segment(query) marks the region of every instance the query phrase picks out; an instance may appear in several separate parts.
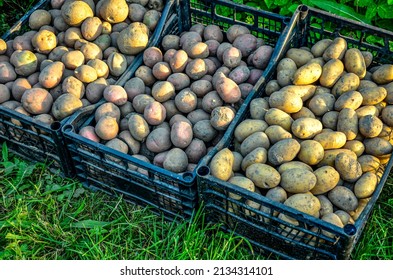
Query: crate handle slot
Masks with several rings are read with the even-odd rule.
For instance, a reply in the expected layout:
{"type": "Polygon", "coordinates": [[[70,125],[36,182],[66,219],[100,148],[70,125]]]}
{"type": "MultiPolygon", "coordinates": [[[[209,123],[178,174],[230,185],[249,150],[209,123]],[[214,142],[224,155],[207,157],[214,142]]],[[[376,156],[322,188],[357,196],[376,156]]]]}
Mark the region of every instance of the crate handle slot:
{"type": "Polygon", "coordinates": [[[74,126],[71,124],[66,124],[63,128],[63,132],[67,132],[67,133],[76,131],[74,130],[74,126]]]}
{"type": "Polygon", "coordinates": [[[194,178],[194,174],[191,172],[184,172],[182,175],[183,180],[184,180],[189,183],[193,182],[194,178]]]}
{"type": "Polygon", "coordinates": [[[208,166],[204,165],[200,166],[197,170],[197,174],[200,176],[206,176],[210,174],[210,168],[208,166]]]}
{"type": "Polygon", "coordinates": [[[53,122],[50,126],[50,129],[53,131],[59,131],[61,128],[61,123],[57,121],[53,122]]]}
{"type": "Polygon", "coordinates": [[[303,20],[306,18],[309,10],[308,6],[304,5],[300,5],[298,6],[298,10],[300,13],[300,19],[303,20]]]}
{"type": "Polygon", "coordinates": [[[344,229],[344,231],[347,235],[352,236],[356,234],[357,230],[357,229],[354,225],[350,224],[346,224],[348,225],[345,225],[343,229],[344,229]]]}

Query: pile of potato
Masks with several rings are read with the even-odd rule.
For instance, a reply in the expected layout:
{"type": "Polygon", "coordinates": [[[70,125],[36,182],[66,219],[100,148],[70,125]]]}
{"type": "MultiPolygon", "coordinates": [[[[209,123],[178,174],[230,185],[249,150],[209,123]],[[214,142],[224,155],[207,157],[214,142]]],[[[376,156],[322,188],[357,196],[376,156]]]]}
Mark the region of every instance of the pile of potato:
{"type": "MultiPolygon", "coordinates": [[[[265,89],[265,97],[253,99],[249,107],[249,116],[234,129],[233,149],[226,148],[217,153],[210,162],[210,171],[213,176],[253,192],[257,192],[271,199],[340,227],[353,222],[357,219],[376,189],[379,179],[381,165],[387,163],[393,150],[391,134],[393,123],[393,65],[371,66],[373,58],[372,53],[348,47],[345,39],[337,37],[333,40],[325,39],[319,41],[310,48],[290,48],[285,57],[277,63],[276,78],[268,82],[265,89]]],[[[298,221],[281,213],[271,213],[290,224],[299,225],[298,221]]],[[[270,213],[271,209],[264,207],[253,201],[246,200],[246,204],[254,208],[270,213]]],[[[229,194],[231,198],[239,200],[243,198],[236,194],[229,194]]]]}
{"type": "MultiPolygon", "coordinates": [[[[103,98],[104,89],[115,82],[122,75],[133,60],[135,55],[144,50],[147,46],[149,38],[156,27],[161,16],[161,12],[164,6],[164,0],[102,0],[98,1],[88,0],[79,1],[75,0],[52,0],[50,10],[38,9],[31,14],[28,23],[31,30],[6,42],[0,39],[0,105],[14,110],[49,125],[56,120],[62,120],[70,115],[80,108],[99,101],[103,98]]],[[[11,120],[16,124],[21,124],[16,120],[11,120]]]]}
{"type": "Polygon", "coordinates": [[[248,28],[240,25],[232,25],[225,34],[217,25],[194,24],[189,31],[179,35],[167,35],[163,37],[161,48],[151,47],[143,52],[143,64],[135,71],[135,75],[123,87],[108,86],[104,92],[104,97],[108,102],[100,106],[95,113],[95,121],[80,130],[79,134],[92,140],[103,143],[107,146],[173,172],[178,173],[193,171],[200,159],[207,153],[208,149],[216,144],[234,118],[238,108],[261,76],[269,61],[273,51],[272,47],[264,44],[263,40],[253,35],[248,28]]]}

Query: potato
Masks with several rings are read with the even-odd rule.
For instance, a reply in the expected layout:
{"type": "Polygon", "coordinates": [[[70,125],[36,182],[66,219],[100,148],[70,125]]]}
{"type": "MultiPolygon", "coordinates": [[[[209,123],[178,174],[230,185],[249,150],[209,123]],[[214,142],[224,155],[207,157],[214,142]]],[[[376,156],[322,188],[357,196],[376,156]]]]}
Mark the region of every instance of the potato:
{"type": "Polygon", "coordinates": [[[202,100],[202,107],[205,112],[210,113],[216,108],[224,105],[224,102],[216,91],[211,91],[204,96],[202,100]]]}
{"type": "Polygon", "coordinates": [[[358,180],[362,174],[362,171],[360,163],[358,162],[356,158],[350,156],[344,153],[340,153],[336,156],[335,161],[335,167],[338,172],[339,172],[341,178],[346,181],[351,182],[356,182],[357,178],[358,180]]]}
{"type": "Polygon", "coordinates": [[[330,166],[334,167],[335,164],[335,160],[338,154],[342,153],[346,153],[347,155],[356,159],[357,158],[356,154],[352,151],[347,149],[341,148],[339,149],[337,149],[325,150],[324,157],[321,162],[317,165],[318,168],[324,166],[330,166]]]}
{"type": "MultiPolygon", "coordinates": [[[[26,50],[18,50],[14,52],[13,52],[10,58],[10,62],[15,68],[11,70],[10,68],[7,72],[7,68],[8,62],[3,62],[3,67],[0,66],[2,68],[4,69],[4,81],[7,81],[7,75],[8,77],[11,73],[15,73],[22,76],[28,76],[32,74],[37,70],[38,62],[37,57],[33,52],[26,50]]],[[[13,74],[12,77],[14,76],[13,74]]]]}
{"type": "Polygon", "coordinates": [[[133,77],[125,83],[124,88],[126,90],[127,94],[128,100],[132,102],[135,96],[146,93],[145,92],[145,85],[142,79],[137,77],[133,77]]]}
{"type": "MultiPolygon", "coordinates": [[[[118,137],[126,143],[128,147],[128,150],[131,155],[135,155],[138,154],[141,148],[141,143],[132,137],[132,136],[129,130],[127,129],[128,130],[123,130],[123,131],[119,133],[118,137]]],[[[128,127],[128,122],[127,125],[128,127]]]]}
{"type": "Polygon", "coordinates": [[[148,149],[152,152],[156,153],[160,153],[168,150],[172,145],[171,141],[170,140],[170,131],[164,128],[158,128],[155,129],[147,136],[146,141],[146,145],[148,149]]]}
{"type": "Polygon", "coordinates": [[[267,66],[269,62],[273,52],[274,48],[268,45],[263,45],[259,47],[258,47],[253,54],[252,61],[253,64],[256,68],[261,69],[265,69],[267,66]]]}
{"type": "Polygon", "coordinates": [[[324,149],[322,145],[317,141],[313,140],[305,140],[300,143],[300,150],[297,156],[301,161],[310,165],[315,165],[317,164],[323,159],[324,155],[324,149]]]}
{"type": "Polygon", "coordinates": [[[241,52],[243,57],[246,57],[250,55],[257,47],[257,39],[254,35],[250,34],[244,34],[237,36],[235,40],[233,42],[233,47],[238,48],[241,52]]]}
{"type": "MultiPolygon", "coordinates": [[[[242,176],[233,176],[235,177],[231,177],[228,181],[230,183],[248,191],[253,192],[255,191],[255,186],[253,182],[249,179],[242,176]]],[[[230,192],[229,195],[229,197],[236,200],[240,200],[242,197],[241,195],[230,192]]]]}
{"type": "Polygon", "coordinates": [[[314,57],[311,52],[310,52],[306,50],[296,48],[292,48],[288,50],[286,54],[286,57],[292,59],[296,64],[296,65],[298,68],[304,65],[314,58],[314,57]]]}
{"type": "Polygon", "coordinates": [[[280,183],[281,177],[277,170],[270,166],[266,164],[259,163],[255,163],[246,168],[246,177],[250,179],[255,185],[256,186],[263,189],[270,189],[276,187],[280,183]]]}
{"type": "Polygon", "coordinates": [[[197,164],[200,160],[202,157],[206,155],[207,151],[205,143],[201,140],[196,138],[194,138],[191,142],[189,146],[186,148],[185,153],[187,154],[188,160],[189,163],[193,163],[197,164]]]}
{"type": "Polygon", "coordinates": [[[133,138],[139,141],[144,141],[149,134],[150,133],[150,129],[148,124],[144,118],[140,115],[136,113],[132,113],[128,121],[129,130],[133,138]]]}
{"type": "Polygon", "coordinates": [[[327,132],[322,132],[314,137],[314,140],[319,142],[323,148],[323,149],[327,150],[332,149],[338,149],[344,146],[346,142],[346,135],[342,132],[334,131],[328,132],[330,131],[325,131],[327,132]]]}
{"type": "Polygon", "coordinates": [[[164,122],[166,118],[166,110],[164,106],[160,103],[156,101],[153,101],[146,106],[144,110],[144,117],[148,124],[153,125],[158,125],[164,122]]]}
{"type": "Polygon", "coordinates": [[[262,120],[246,119],[237,125],[234,132],[234,136],[237,141],[241,142],[249,136],[255,132],[260,131],[264,132],[268,127],[268,124],[264,121],[262,120]]]}
{"type": "Polygon", "coordinates": [[[133,22],[126,28],[121,31],[117,39],[117,45],[122,54],[129,55],[135,55],[139,53],[144,50],[147,46],[148,42],[148,35],[149,31],[147,26],[143,23],[139,22],[133,22]]]}
{"type": "Polygon", "coordinates": [[[9,91],[8,87],[2,84],[0,84],[0,104],[1,104],[9,100],[11,96],[10,89],[9,91]]]}
{"type": "Polygon", "coordinates": [[[315,196],[317,197],[321,205],[320,211],[319,212],[319,216],[322,217],[327,214],[333,213],[333,205],[328,198],[324,195],[319,195],[315,196]]]}
{"type": "Polygon", "coordinates": [[[364,57],[359,49],[353,48],[347,50],[345,54],[344,59],[345,68],[347,72],[356,74],[361,79],[365,78],[366,72],[366,65],[364,57]]]}
{"type": "Polygon", "coordinates": [[[301,118],[294,121],[291,126],[291,130],[293,134],[297,137],[301,139],[310,139],[314,137],[321,132],[323,127],[321,122],[319,120],[310,118],[301,118]]]}
{"type": "MultiPolygon", "coordinates": [[[[294,139],[284,139],[279,141],[272,146],[268,150],[268,161],[273,165],[280,165],[286,162],[288,162],[294,159],[299,152],[300,150],[300,145],[298,141],[294,139]]],[[[244,141],[242,144],[243,145],[244,141]]]]}
{"type": "Polygon", "coordinates": [[[174,53],[173,57],[170,58],[169,64],[171,68],[173,73],[179,73],[184,71],[185,70],[188,63],[188,57],[187,53],[183,50],[179,50],[174,53]]]}
{"type": "Polygon", "coordinates": [[[359,78],[356,74],[352,73],[347,73],[342,75],[338,81],[336,82],[331,91],[332,94],[337,97],[348,91],[357,90],[358,86],[359,88],[360,80],[359,78]]]}
{"type": "Polygon", "coordinates": [[[5,62],[0,62],[0,83],[2,83],[4,84],[8,82],[13,81],[17,78],[17,74],[15,71],[14,67],[8,62],[3,61],[5,62]]]}
{"type": "Polygon", "coordinates": [[[317,195],[323,194],[328,192],[334,188],[339,182],[340,178],[340,174],[336,171],[336,169],[331,166],[324,166],[315,170],[314,173],[317,179],[317,181],[314,187],[310,191],[312,194],[317,195]]]}
{"type": "Polygon", "coordinates": [[[98,122],[100,118],[101,118],[104,116],[110,116],[115,118],[118,123],[120,120],[121,113],[119,107],[112,103],[108,102],[106,102],[98,107],[95,112],[95,121],[98,122]]]}
{"type": "Polygon", "coordinates": [[[166,51],[170,49],[173,49],[178,50],[180,47],[180,37],[176,35],[174,35],[168,34],[163,37],[161,44],[163,50],[166,51]]]}
{"type": "Polygon", "coordinates": [[[234,156],[232,152],[227,148],[225,148],[215,154],[212,159],[209,166],[210,168],[211,175],[219,179],[224,181],[228,181],[232,175],[232,171],[234,162],[234,156]]]}
{"type": "Polygon", "coordinates": [[[302,168],[295,168],[284,171],[281,175],[281,179],[280,184],[288,193],[304,193],[310,191],[315,185],[317,181],[316,176],[312,172],[302,168]]]}
{"type": "Polygon", "coordinates": [[[57,39],[56,35],[52,32],[47,30],[42,30],[37,32],[34,36],[31,41],[34,48],[38,53],[47,54],[49,54],[57,45],[57,39]]]}
{"type": "Polygon", "coordinates": [[[180,148],[186,148],[191,142],[193,138],[193,130],[191,126],[188,122],[181,121],[177,121],[172,125],[171,130],[171,140],[174,146],[180,148]]]}
{"type": "Polygon", "coordinates": [[[61,88],[62,92],[67,93],[69,93],[75,95],[78,99],[82,99],[85,93],[85,87],[83,83],[79,80],[72,76],[68,76],[70,77],[65,78],[61,85],[61,88]]]}
{"type": "Polygon", "coordinates": [[[322,116],[326,113],[333,110],[336,99],[335,98],[332,94],[328,93],[320,93],[322,94],[315,95],[309,100],[308,107],[316,116],[322,116]]]}
{"type": "Polygon", "coordinates": [[[278,125],[282,127],[287,131],[291,131],[291,126],[293,122],[293,120],[290,115],[279,109],[275,108],[271,108],[266,112],[265,117],[265,121],[270,125],[278,125]]]}
{"type": "Polygon", "coordinates": [[[367,115],[360,118],[359,119],[359,124],[358,122],[359,128],[359,132],[364,136],[368,138],[371,138],[376,137],[382,132],[383,124],[381,120],[377,117],[372,115],[367,115]]]}
{"type": "MultiPolygon", "coordinates": [[[[265,94],[268,96],[270,96],[273,92],[278,91],[282,88],[281,87],[277,80],[270,80],[266,85],[265,90],[265,94]]],[[[296,68],[296,65],[295,66],[296,68]]]]}
{"type": "Polygon", "coordinates": [[[38,115],[38,114],[42,114],[50,112],[53,103],[53,99],[49,92],[47,90],[40,88],[33,88],[25,91],[22,96],[21,101],[23,107],[28,113],[38,115]]]}
{"type": "Polygon", "coordinates": [[[67,1],[62,5],[61,10],[61,15],[66,23],[71,26],[80,26],[85,19],[89,17],[93,17],[94,13],[92,9],[86,2],[80,1],[67,1]]]}
{"type": "Polygon", "coordinates": [[[180,173],[185,171],[187,167],[188,162],[186,153],[181,149],[177,148],[174,148],[169,151],[168,152],[163,163],[163,167],[167,170],[177,173],[180,173]]]}
{"type": "Polygon", "coordinates": [[[175,89],[173,85],[170,82],[166,81],[157,81],[159,82],[155,83],[152,89],[152,95],[156,101],[161,102],[161,103],[166,101],[170,99],[175,96],[175,89]]]}
{"type": "Polygon", "coordinates": [[[337,59],[342,60],[344,57],[345,53],[347,49],[347,43],[345,39],[338,37],[336,38],[335,38],[331,44],[327,47],[322,56],[325,61],[329,61],[331,59],[337,59]]]}
{"type": "MultiPolygon", "coordinates": [[[[17,78],[12,84],[11,93],[13,98],[17,101],[21,101],[21,99],[25,91],[32,88],[28,80],[24,78],[17,78]]],[[[7,101],[10,97],[9,94],[9,89],[5,86],[4,86],[8,92],[8,97],[7,101]]],[[[5,96],[6,98],[7,94],[5,91],[5,96]]],[[[5,99],[3,102],[6,101],[5,99]]]]}
{"type": "Polygon", "coordinates": [[[233,42],[236,38],[237,37],[243,34],[250,34],[250,30],[246,27],[238,24],[232,24],[228,29],[226,33],[227,38],[230,43],[234,43],[233,42]]]}
{"type": "Polygon", "coordinates": [[[270,141],[270,143],[274,144],[280,140],[292,138],[292,134],[280,126],[278,125],[271,125],[264,131],[268,137],[270,141]]]}
{"type": "MultiPolygon", "coordinates": [[[[249,68],[248,67],[244,65],[240,65],[235,68],[229,73],[228,78],[232,80],[237,84],[240,86],[240,84],[241,84],[248,80],[249,77],[251,72],[249,68]]],[[[249,84],[251,88],[250,89],[251,92],[253,85],[249,84]]]]}
{"type": "Polygon", "coordinates": [[[176,106],[180,112],[184,113],[188,113],[193,111],[196,109],[197,105],[197,97],[194,92],[191,91],[190,88],[186,88],[179,92],[175,97],[175,102],[176,106]]]}
{"type": "Polygon", "coordinates": [[[238,152],[234,151],[232,152],[234,156],[233,172],[235,172],[235,174],[241,171],[241,165],[243,160],[243,156],[238,152]]]}
{"type": "Polygon", "coordinates": [[[176,91],[180,91],[190,86],[190,79],[186,74],[182,73],[174,73],[170,75],[169,75],[167,79],[167,82],[169,82],[172,84],[176,91]]]}
{"type": "Polygon", "coordinates": [[[293,77],[293,81],[292,81],[294,85],[308,85],[312,84],[317,81],[321,77],[322,71],[322,66],[315,62],[311,62],[302,66],[296,70],[293,77]]]}
{"type": "Polygon", "coordinates": [[[251,119],[256,119],[263,120],[266,113],[269,108],[269,104],[268,101],[263,98],[253,98],[255,99],[251,100],[250,107],[250,115],[251,119]]]}
{"type": "Polygon", "coordinates": [[[393,148],[392,144],[388,141],[384,139],[377,137],[375,138],[365,139],[363,143],[365,146],[365,151],[366,153],[374,156],[379,157],[385,156],[391,154],[393,150],[393,148]]]}
{"type": "Polygon", "coordinates": [[[203,76],[207,74],[207,67],[204,60],[199,58],[197,58],[188,62],[185,69],[186,74],[192,79],[195,80],[201,79],[203,76]]]}
{"type": "Polygon", "coordinates": [[[333,203],[332,204],[340,209],[344,210],[348,212],[353,211],[358,207],[358,200],[353,192],[349,189],[343,186],[337,186],[330,191],[329,190],[328,196],[329,200],[333,203]]]}
{"type": "Polygon", "coordinates": [[[217,136],[217,132],[211,124],[209,119],[205,120],[201,120],[195,123],[193,127],[193,133],[194,137],[199,139],[207,143],[211,141],[217,136]]]}
{"type": "Polygon", "coordinates": [[[349,214],[349,213],[343,210],[338,210],[334,212],[340,219],[343,224],[343,225],[350,224],[354,224],[354,222],[352,218],[349,214]]]}
{"type": "Polygon", "coordinates": [[[371,155],[363,154],[365,155],[361,155],[358,159],[359,164],[360,163],[362,170],[363,173],[370,172],[377,172],[380,166],[380,160],[376,157],[371,155]]]}
{"type": "Polygon", "coordinates": [[[2,39],[0,39],[0,55],[1,55],[5,54],[7,50],[7,46],[6,42],[2,39]]]}
{"type": "Polygon", "coordinates": [[[258,131],[251,134],[251,135],[244,139],[240,146],[240,153],[244,156],[245,156],[255,149],[255,148],[262,147],[268,150],[270,145],[269,139],[268,139],[267,135],[263,132],[258,131]]]}
{"type": "Polygon", "coordinates": [[[321,57],[327,48],[332,44],[333,40],[329,39],[322,39],[318,41],[311,47],[311,52],[314,56],[315,57],[321,57]]]}
{"type": "Polygon", "coordinates": [[[169,126],[171,127],[177,122],[181,121],[186,122],[191,125],[193,124],[183,115],[181,114],[177,114],[173,116],[169,121],[169,126]]]}
{"type": "Polygon", "coordinates": [[[303,104],[301,97],[297,95],[295,95],[288,91],[279,91],[272,93],[269,98],[269,104],[271,108],[276,108],[281,110],[287,113],[295,113],[299,111],[302,108],[303,104]]]}
{"type": "Polygon", "coordinates": [[[354,194],[355,194],[357,198],[361,199],[362,198],[366,198],[372,196],[376,188],[378,182],[378,178],[376,174],[372,172],[367,172],[362,175],[356,182],[354,186],[354,194]]]}
{"type": "Polygon", "coordinates": [[[367,88],[359,90],[363,98],[362,106],[363,105],[376,105],[383,101],[386,97],[387,96],[387,92],[385,88],[381,87],[374,87],[372,88],[367,88]]]}
{"type": "Polygon", "coordinates": [[[234,118],[235,117],[235,113],[233,109],[231,107],[227,106],[221,106],[213,109],[211,113],[210,123],[215,129],[219,131],[223,131],[226,130],[234,118]]]}
{"type": "Polygon", "coordinates": [[[354,110],[357,110],[362,104],[363,100],[363,96],[360,92],[352,90],[344,93],[338,98],[337,99],[334,105],[334,109],[337,111],[341,111],[344,108],[350,108],[354,110]]]}
{"type": "Polygon", "coordinates": [[[294,113],[291,114],[291,117],[295,120],[303,117],[316,118],[316,117],[312,111],[306,107],[302,107],[298,112],[294,113]]]}
{"type": "Polygon", "coordinates": [[[342,74],[344,70],[344,64],[338,59],[332,59],[327,62],[327,63],[323,65],[322,72],[321,76],[319,81],[321,85],[328,88],[332,88],[334,85],[338,80],[342,74]]]}
{"type": "Polygon", "coordinates": [[[251,165],[255,163],[263,163],[263,164],[267,162],[267,151],[265,148],[261,147],[257,147],[249,153],[242,159],[241,164],[241,169],[244,171],[251,165]]]}
{"type": "Polygon", "coordinates": [[[285,69],[277,72],[277,82],[280,87],[284,87],[292,84],[293,79],[295,72],[289,69],[285,69]]]}
{"type": "Polygon", "coordinates": [[[290,196],[284,203],[284,205],[295,209],[301,212],[314,216],[319,215],[319,210],[320,212],[321,205],[317,197],[309,193],[300,193],[290,196]]]}
{"type": "Polygon", "coordinates": [[[347,140],[351,140],[355,139],[358,134],[358,117],[356,113],[353,109],[347,108],[345,108],[340,111],[338,118],[337,125],[337,131],[343,132],[346,136],[347,140]]]}
{"type": "Polygon", "coordinates": [[[393,65],[391,64],[385,64],[378,68],[372,75],[372,77],[373,81],[380,85],[389,83],[393,81],[393,65]]]}

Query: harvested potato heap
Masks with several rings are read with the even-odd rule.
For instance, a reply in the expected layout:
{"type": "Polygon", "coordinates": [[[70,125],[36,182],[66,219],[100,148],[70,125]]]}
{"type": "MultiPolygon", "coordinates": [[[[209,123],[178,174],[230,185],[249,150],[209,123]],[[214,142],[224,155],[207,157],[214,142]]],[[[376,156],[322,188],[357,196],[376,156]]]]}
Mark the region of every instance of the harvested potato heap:
{"type": "Polygon", "coordinates": [[[110,86],[105,89],[104,97],[108,102],[96,111],[95,127],[91,126],[81,129],[80,134],[95,141],[100,141],[106,145],[124,153],[128,153],[145,161],[177,173],[192,171],[210,147],[215,145],[235,116],[236,109],[250,92],[269,62],[273,48],[251,34],[247,28],[237,25],[230,27],[225,35],[218,26],[197,24],[180,36],[168,35],[163,38],[162,48],[152,47],[145,50],[143,56],[143,64],[137,70],[134,77],[126,83],[124,89],[110,86]],[[111,117],[100,114],[101,110],[109,113],[111,117]]]}
{"type": "MultiPolygon", "coordinates": [[[[370,67],[373,57],[371,53],[348,47],[346,41],[340,37],[333,40],[327,39],[319,41],[310,48],[291,48],[277,66],[276,79],[268,82],[265,89],[266,97],[253,99],[250,104],[249,117],[240,123],[234,131],[233,152],[227,147],[215,155],[210,164],[211,175],[250,191],[260,193],[273,200],[333,224],[341,227],[357,219],[375,190],[379,179],[378,172],[380,165],[387,162],[392,152],[393,100],[393,65],[383,65],[370,67]]],[[[269,209],[251,201],[245,202],[252,207],[270,213],[269,209]]],[[[275,212],[283,220],[295,225],[299,224],[295,219],[275,212]]],[[[231,198],[238,200],[243,199],[238,195],[230,194],[231,198]]]]}
{"type": "Polygon", "coordinates": [[[149,37],[156,27],[161,15],[164,4],[164,0],[131,0],[129,5],[125,0],[101,0],[97,2],[90,0],[79,1],[73,0],[51,0],[51,10],[37,10],[32,13],[29,19],[29,26],[31,30],[7,42],[0,39],[0,106],[4,106],[50,125],[55,120],[62,120],[83,106],[98,102],[103,96],[103,92],[106,86],[115,83],[118,77],[122,75],[133,60],[135,55],[146,49],[149,37]]]}

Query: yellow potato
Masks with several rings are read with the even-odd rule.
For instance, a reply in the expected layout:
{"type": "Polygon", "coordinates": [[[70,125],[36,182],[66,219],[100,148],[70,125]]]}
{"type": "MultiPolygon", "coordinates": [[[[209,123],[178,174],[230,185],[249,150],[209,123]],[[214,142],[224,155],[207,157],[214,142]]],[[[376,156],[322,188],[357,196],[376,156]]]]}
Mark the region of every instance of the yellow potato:
{"type": "Polygon", "coordinates": [[[246,169],[246,177],[253,181],[255,185],[256,186],[263,189],[270,189],[276,187],[280,183],[281,177],[277,170],[271,166],[264,164],[260,163],[256,163],[251,165],[246,169]]]}
{"type": "Polygon", "coordinates": [[[317,81],[321,76],[322,72],[322,68],[321,65],[315,62],[311,62],[302,66],[298,69],[296,71],[294,74],[293,79],[293,84],[296,85],[308,85],[312,84],[317,81]]]}
{"type": "Polygon", "coordinates": [[[293,120],[289,114],[279,109],[275,108],[271,108],[266,112],[265,117],[265,121],[270,125],[278,125],[282,127],[287,131],[291,131],[291,126],[293,122],[293,120]]]}
{"type": "Polygon", "coordinates": [[[294,139],[283,139],[274,144],[269,150],[268,148],[268,161],[273,165],[279,165],[283,163],[288,162],[294,159],[298,153],[300,149],[300,145],[298,141],[294,139]]]}
{"type": "Polygon", "coordinates": [[[311,52],[303,49],[293,48],[292,48],[288,50],[286,54],[286,57],[291,59],[295,62],[297,67],[300,67],[304,65],[312,59],[314,58],[314,57],[311,52]]]}
{"type": "Polygon", "coordinates": [[[210,169],[212,176],[213,176],[224,181],[228,181],[232,175],[233,166],[234,162],[234,156],[232,152],[227,148],[224,148],[215,155],[213,157],[210,164],[210,169]]]}
{"type": "Polygon", "coordinates": [[[315,195],[323,194],[328,192],[334,188],[338,183],[340,179],[340,175],[336,170],[336,169],[331,166],[324,166],[315,170],[314,173],[317,179],[317,181],[313,189],[311,189],[311,193],[315,195]]]}
{"type": "Polygon", "coordinates": [[[353,90],[354,91],[349,91],[344,93],[340,96],[337,99],[334,105],[334,109],[337,111],[340,111],[345,108],[350,108],[354,110],[357,110],[362,104],[363,100],[363,96],[360,92],[353,90]]]}
{"type": "Polygon", "coordinates": [[[323,159],[324,155],[324,149],[322,145],[318,142],[314,140],[305,140],[300,143],[300,150],[297,156],[301,161],[309,165],[315,165],[317,164],[323,159]]]}
{"type": "Polygon", "coordinates": [[[331,59],[337,59],[342,60],[344,57],[345,53],[347,49],[347,43],[345,39],[338,37],[333,40],[333,41],[326,49],[322,55],[325,61],[329,61],[331,59]]]}
{"type": "Polygon", "coordinates": [[[385,64],[378,68],[372,75],[372,80],[378,84],[385,84],[389,83],[393,81],[393,65],[391,64],[385,64]]]}
{"type": "Polygon", "coordinates": [[[378,182],[378,178],[376,174],[371,172],[367,172],[362,175],[356,182],[354,186],[354,194],[355,194],[357,198],[361,199],[362,198],[366,198],[372,196],[376,188],[378,182]]]}
{"type": "Polygon", "coordinates": [[[335,84],[332,89],[332,94],[338,97],[339,96],[346,92],[353,90],[357,90],[360,84],[360,80],[358,76],[356,74],[352,73],[345,73],[347,74],[343,74],[340,78],[335,84]]]}
{"type": "Polygon", "coordinates": [[[340,111],[338,118],[337,127],[337,131],[343,132],[346,136],[347,140],[351,140],[355,139],[358,134],[358,117],[356,113],[353,109],[347,108],[345,108],[340,111]]]}
{"type": "Polygon", "coordinates": [[[323,127],[322,123],[319,120],[311,118],[301,118],[294,121],[291,126],[291,130],[293,134],[297,137],[301,139],[310,139],[314,137],[322,131],[323,127]]]}
{"type": "Polygon", "coordinates": [[[268,128],[268,124],[264,121],[262,120],[250,119],[246,119],[240,123],[235,129],[234,134],[235,139],[240,142],[244,141],[247,137],[256,132],[263,132],[268,128]]]}
{"type": "Polygon", "coordinates": [[[317,197],[316,197],[310,193],[299,193],[291,196],[284,202],[284,205],[291,207],[301,212],[314,216],[319,216],[319,212],[321,207],[321,205],[317,197]]]}
{"type": "Polygon", "coordinates": [[[332,59],[325,63],[322,69],[322,73],[320,78],[319,81],[321,85],[328,88],[332,88],[334,85],[338,80],[342,74],[344,70],[344,64],[338,59],[332,59]]]}
{"type": "Polygon", "coordinates": [[[328,197],[332,204],[339,208],[348,212],[356,210],[359,204],[358,200],[355,195],[350,189],[343,186],[337,186],[331,190],[328,194],[328,197]]]}
{"type": "Polygon", "coordinates": [[[324,39],[317,41],[311,48],[311,52],[314,56],[315,57],[321,57],[327,48],[332,44],[333,40],[329,39],[324,39]]]}
{"type": "Polygon", "coordinates": [[[344,59],[345,68],[347,72],[356,74],[361,79],[365,78],[366,72],[366,63],[364,57],[359,49],[353,48],[347,50],[345,54],[344,59]]]}
{"type": "MultiPolygon", "coordinates": [[[[234,176],[229,179],[228,182],[248,191],[253,192],[255,191],[255,186],[253,182],[249,179],[245,177],[241,176],[234,176]]],[[[235,200],[239,200],[243,197],[241,195],[229,192],[229,197],[235,199],[235,200]]]]}
{"type": "Polygon", "coordinates": [[[343,180],[350,182],[355,182],[359,179],[362,174],[362,169],[360,164],[357,160],[356,158],[349,156],[345,153],[340,153],[336,156],[335,161],[335,167],[338,172],[343,180]]]}
{"type": "Polygon", "coordinates": [[[286,91],[277,91],[273,93],[272,93],[269,98],[269,104],[271,108],[277,108],[287,113],[295,113],[299,111],[302,107],[303,106],[303,102],[300,96],[290,93],[292,92],[286,91]]]}
{"type": "Polygon", "coordinates": [[[289,193],[304,193],[308,192],[313,189],[316,184],[317,180],[316,176],[312,172],[305,169],[299,168],[295,168],[284,171],[281,175],[281,180],[280,184],[282,188],[283,188],[289,193]]]}
{"type": "Polygon", "coordinates": [[[314,137],[314,140],[319,142],[321,145],[325,150],[336,149],[340,148],[344,146],[347,140],[346,135],[342,132],[334,131],[330,131],[332,132],[326,131],[328,132],[322,132],[314,137]]]}

